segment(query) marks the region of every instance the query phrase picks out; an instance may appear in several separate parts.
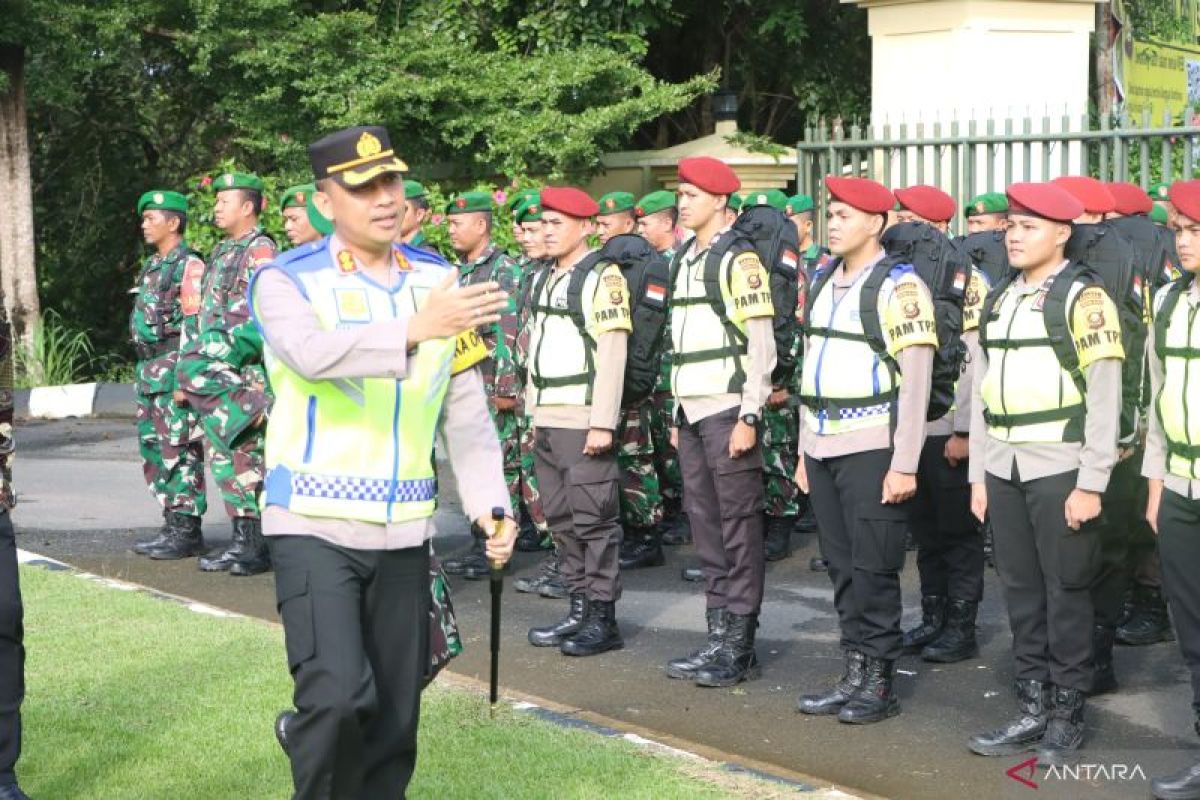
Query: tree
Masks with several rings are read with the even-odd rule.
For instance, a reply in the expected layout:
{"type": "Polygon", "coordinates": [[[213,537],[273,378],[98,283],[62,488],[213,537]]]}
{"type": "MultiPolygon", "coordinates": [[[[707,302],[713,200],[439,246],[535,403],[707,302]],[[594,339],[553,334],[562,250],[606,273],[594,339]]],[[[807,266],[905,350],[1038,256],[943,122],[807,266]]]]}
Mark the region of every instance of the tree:
{"type": "Polygon", "coordinates": [[[40,315],[40,309],[35,264],[35,245],[29,139],[26,109],[25,84],[25,48],[19,44],[0,42],[0,196],[3,200],[3,211],[0,215],[0,287],[4,291],[5,306],[12,324],[14,345],[29,346],[40,315]]]}

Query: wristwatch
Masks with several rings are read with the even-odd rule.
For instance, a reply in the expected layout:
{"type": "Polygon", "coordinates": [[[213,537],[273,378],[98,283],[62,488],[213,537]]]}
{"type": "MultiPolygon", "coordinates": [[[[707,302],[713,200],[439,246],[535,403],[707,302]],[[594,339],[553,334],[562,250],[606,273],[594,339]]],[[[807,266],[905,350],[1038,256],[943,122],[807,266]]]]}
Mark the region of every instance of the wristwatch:
{"type": "Polygon", "coordinates": [[[753,413],[747,413],[740,417],[741,421],[750,426],[755,428],[758,424],[760,419],[758,415],[753,413]]]}

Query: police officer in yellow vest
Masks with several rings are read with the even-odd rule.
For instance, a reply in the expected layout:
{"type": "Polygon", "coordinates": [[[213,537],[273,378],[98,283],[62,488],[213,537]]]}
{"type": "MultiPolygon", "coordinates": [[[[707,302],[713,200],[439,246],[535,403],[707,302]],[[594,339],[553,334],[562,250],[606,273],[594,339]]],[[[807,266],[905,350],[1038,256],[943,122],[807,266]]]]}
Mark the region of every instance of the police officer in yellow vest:
{"type": "Polygon", "coordinates": [[[541,274],[533,288],[526,399],[534,424],[536,470],[544,513],[560,551],[562,572],[570,594],[568,614],[555,624],[529,629],[528,640],[535,646],[556,646],[565,655],[588,656],[623,647],[614,609],[620,594],[618,551],[622,533],[619,520],[618,469],[613,438],[620,414],[628,333],[633,330],[628,287],[618,265],[600,260],[588,247],[587,238],[593,231],[591,219],[599,210],[596,202],[581,190],[571,187],[548,187],[541,192],[543,239],[552,267],[541,274]]]}
{"type": "MultiPolygon", "coordinates": [[[[494,282],[455,288],[456,273],[440,258],[407,245],[394,246],[404,202],[401,163],[382,127],[354,127],[332,134],[309,146],[321,211],[333,220],[333,236],[295,248],[257,271],[249,290],[256,320],[263,334],[275,402],[267,431],[263,527],[270,546],[297,712],[282,719],[297,798],[403,797],[415,764],[421,685],[429,668],[430,554],[437,486],[432,457],[435,435],[442,438],[467,515],[491,528],[491,508],[500,507],[511,517],[499,449],[479,372],[472,366],[487,355],[476,339],[455,337],[496,320],[506,300],[494,282]]],[[[488,557],[503,563],[511,555],[517,527],[508,517],[488,546],[488,557]]]]}
{"type": "Polygon", "coordinates": [[[985,307],[981,333],[983,361],[976,370],[969,465],[972,485],[972,510],[980,520],[990,512],[994,535],[996,565],[1004,588],[1013,637],[1017,697],[1021,716],[1003,727],[971,737],[968,747],[979,755],[1008,755],[1037,748],[1039,764],[1058,764],[1082,743],[1084,696],[1093,687],[1092,636],[1094,612],[1090,590],[1100,564],[1101,498],[1116,460],[1121,394],[1122,339],[1117,311],[1105,290],[1063,254],[1075,219],[1083,213],[1083,204],[1059,185],[1025,183],[1008,187],[1010,225],[1005,236],[1009,261],[1018,272],[994,285],[985,307]]]}
{"type": "Polygon", "coordinates": [[[842,723],[873,724],[899,713],[899,699],[894,687],[895,663],[901,652],[901,591],[899,582],[925,432],[937,333],[930,292],[911,265],[886,256],[879,241],[895,198],[883,185],[867,179],[828,176],[824,184],[830,195],[828,245],[838,260],[818,270],[813,279],[804,324],[806,339],[801,385],[800,461],[796,477],[800,489],[809,493],[819,526],[821,555],[827,560],[839,621],[844,661],[842,678],[827,693],[801,695],[797,708],[807,715],[836,715],[842,723]],[[878,331],[869,332],[864,319],[878,318],[878,331]]]}
{"type": "Polygon", "coordinates": [[[698,157],[680,161],[677,200],[680,223],[693,233],[673,258],[670,326],[673,342],[671,386],[675,396],[674,431],[683,479],[685,503],[706,586],[707,643],[689,655],[669,662],[666,674],[704,686],[730,686],[757,675],[760,669],[754,647],[765,574],[763,458],[759,430],[762,409],[771,391],[770,377],[776,361],[772,322],[773,308],[767,271],[749,241],[728,230],[727,202],[741,185],[731,167],[714,158],[698,157]]]}
{"type": "MultiPolygon", "coordinates": [[[[1200,285],[1195,278],[1200,269],[1200,180],[1174,182],[1168,194],[1175,211],[1176,245],[1184,276],[1156,292],[1148,351],[1153,403],[1150,411],[1143,473],[1150,481],[1150,496],[1146,516],[1157,534],[1165,588],[1182,655],[1190,671],[1196,732],[1200,734],[1200,577],[1196,568],[1200,561],[1200,378],[1200,285]]],[[[1174,775],[1154,780],[1151,787],[1156,798],[1200,798],[1200,762],[1174,775]]]]}

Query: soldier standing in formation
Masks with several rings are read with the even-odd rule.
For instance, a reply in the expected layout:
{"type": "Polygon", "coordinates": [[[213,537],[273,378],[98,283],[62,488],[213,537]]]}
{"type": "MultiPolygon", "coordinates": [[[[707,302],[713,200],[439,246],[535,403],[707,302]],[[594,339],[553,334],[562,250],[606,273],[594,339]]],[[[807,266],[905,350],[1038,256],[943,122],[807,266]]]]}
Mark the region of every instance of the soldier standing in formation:
{"type": "MultiPolygon", "coordinates": [[[[225,571],[241,576],[258,574],[271,568],[261,526],[258,497],[263,483],[263,432],[270,400],[262,357],[262,339],[252,321],[246,291],[255,269],[276,257],[277,246],[258,224],[263,201],[263,183],[257,176],[244,173],[226,173],[213,182],[216,196],[213,219],[226,235],[213,250],[204,278],[197,336],[181,354],[177,368],[178,381],[189,406],[200,415],[208,442],[209,465],[220,489],[233,529],[232,543],[221,553],[198,560],[201,571],[225,571]]],[[[187,540],[189,554],[198,555],[204,550],[198,532],[187,540]]]]}
{"type": "Polygon", "coordinates": [[[316,241],[324,235],[313,226],[308,209],[308,202],[315,190],[315,185],[310,183],[290,187],[286,189],[281,200],[281,211],[284,221],[284,232],[293,247],[316,241]]]}
{"type": "Polygon", "coordinates": [[[977,196],[971,199],[964,210],[968,234],[991,230],[1004,230],[1007,226],[1007,217],[1008,205],[1007,198],[1003,193],[989,192],[977,196]]]}
{"type": "Polygon", "coordinates": [[[207,507],[204,476],[203,446],[197,419],[187,406],[177,401],[176,371],[185,325],[194,324],[201,305],[201,284],[206,266],[185,242],[188,203],[183,195],[162,189],[144,193],[137,204],[145,242],[156,250],[141,269],[130,324],[133,342],[139,358],[136,384],[138,437],[145,479],[150,490],[163,509],[164,525],[155,537],[134,543],[133,551],[157,559],[180,559],[196,555],[204,548],[200,521],[207,507]]]}

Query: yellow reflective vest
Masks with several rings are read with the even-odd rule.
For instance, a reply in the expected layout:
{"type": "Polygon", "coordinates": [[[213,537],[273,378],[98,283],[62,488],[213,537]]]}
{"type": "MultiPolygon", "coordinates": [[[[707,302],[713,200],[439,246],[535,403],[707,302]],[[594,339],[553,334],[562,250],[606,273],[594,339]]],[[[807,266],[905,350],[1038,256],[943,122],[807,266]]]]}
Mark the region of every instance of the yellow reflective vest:
{"type": "Polygon", "coordinates": [[[1191,298],[1194,276],[1164,286],[1156,295],[1154,304],[1155,322],[1155,354],[1163,364],[1163,384],[1154,402],[1167,444],[1168,458],[1167,468],[1170,473],[1189,480],[1200,479],[1200,321],[1197,317],[1200,305],[1191,298]]]}

